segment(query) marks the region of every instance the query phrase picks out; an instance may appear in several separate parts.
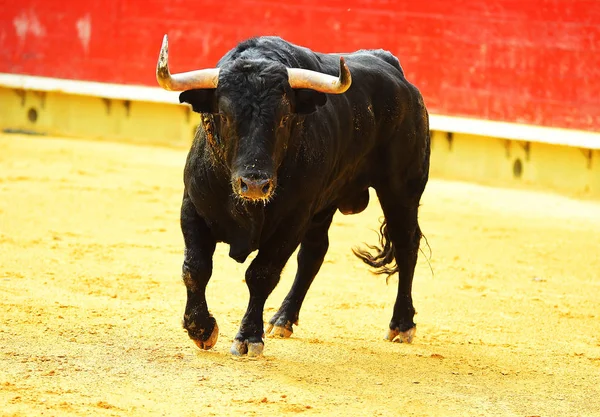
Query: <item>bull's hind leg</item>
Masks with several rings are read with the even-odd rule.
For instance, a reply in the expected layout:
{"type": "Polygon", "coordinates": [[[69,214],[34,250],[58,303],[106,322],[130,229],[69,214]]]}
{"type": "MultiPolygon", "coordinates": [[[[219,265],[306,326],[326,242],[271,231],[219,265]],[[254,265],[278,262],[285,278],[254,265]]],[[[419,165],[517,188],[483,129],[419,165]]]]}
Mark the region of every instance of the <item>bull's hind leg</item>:
{"type": "Polygon", "coordinates": [[[213,347],[217,341],[219,331],[216,321],[209,312],[205,296],[205,290],[212,273],[212,258],[216,244],[205,221],[198,215],[192,203],[186,193],[181,208],[181,224],[185,245],[185,254],[183,266],[183,278],[187,291],[187,300],[183,322],[183,326],[187,331],[189,336],[199,348],[207,350],[213,347]]]}
{"type": "Polygon", "coordinates": [[[396,261],[396,267],[387,272],[398,272],[398,291],[386,339],[395,342],[412,342],[416,329],[414,318],[415,311],[412,299],[412,285],[421,237],[421,232],[418,222],[418,211],[421,197],[428,181],[430,158],[430,143],[427,111],[419,93],[415,92],[417,112],[413,118],[408,118],[400,133],[400,137],[391,140],[387,152],[387,169],[375,181],[375,187],[385,218],[385,223],[382,228],[383,257],[379,256],[376,260],[381,264],[391,263],[391,253],[396,261]],[[412,144],[412,152],[407,152],[412,144]]]}
{"type": "Polygon", "coordinates": [[[411,343],[417,327],[413,321],[415,312],[412,299],[412,284],[421,236],[421,232],[418,223],[418,209],[421,190],[418,195],[395,192],[388,188],[379,188],[377,192],[385,216],[386,226],[383,230],[386,235],[384,239],[391,240],[394,257],[397,265],[398,279],[398,290],[392,317],[386,337],[389,341],[411,343]]]}
{"type": "Polygon", "coordinates": [[[332,208],[315,216],[312,221],[310,228],[302,240],[300,250],[297,257],[298,268],[293,285],[278,311],[271,319],[267,328],[267,335],[273,337],[290,337],[293,332],[293,324],[298,324],[299,312],[308,290],[321,266],[329,246],[328,234],[328,230],[331,224],[336,209],[332,208]]]}

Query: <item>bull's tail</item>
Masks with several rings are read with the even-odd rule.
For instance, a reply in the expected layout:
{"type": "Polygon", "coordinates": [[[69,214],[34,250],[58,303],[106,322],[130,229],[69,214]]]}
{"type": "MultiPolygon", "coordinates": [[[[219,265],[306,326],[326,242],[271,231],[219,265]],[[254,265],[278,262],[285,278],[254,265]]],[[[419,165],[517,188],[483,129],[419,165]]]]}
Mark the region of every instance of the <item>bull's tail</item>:
{"type": "Polygon", "coordinates": [[[353,248],[353,253],[360,259],[368,265],[375,268],[375,274],[385,274],[389,277],[399,271],[394,254],[394,247],[389,235],[387,224],[387,221],[384,219],[381,225],[379,233],[379,246],[366,245],[373,253],[368,250],[356,248],[353,248]]]}

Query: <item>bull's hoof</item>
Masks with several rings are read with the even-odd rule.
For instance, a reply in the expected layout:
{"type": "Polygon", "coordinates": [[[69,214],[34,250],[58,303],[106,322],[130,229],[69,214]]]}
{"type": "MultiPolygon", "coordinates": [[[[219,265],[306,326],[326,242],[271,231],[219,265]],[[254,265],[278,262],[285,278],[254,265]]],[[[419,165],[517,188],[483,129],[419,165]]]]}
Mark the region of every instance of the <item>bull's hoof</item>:
{"type": "Polygon", "coordinates": [[[205,341],[195,339],[191,338],[194,342],[199,348],[204,350],[208,350],[215,346],[216,343],[218,339],[219,331],[217,323],[215,322],[214,328],[208,339],[205,341]]]}
{"type": "Polygon", "coordinates": [[[235,339],[231,347],[230,352],[232,355],[239,356],[247,355],[249,357],[257,357],[262,356],[264,348],[264,342],[248,342],[248,340],[239,340],[235,339]]]}
{"type": "Polygon", "coordinates": [[[267,337],[276,338],[289,338],[293,333],[293,329],[292,324],[289,320],[285,325],[273,324],[269,323],[266,330],[267,337]]]}
{"type": "Polygon", "coordinates": [[[413,327],[405,331],[401,332],[400,333],[399,329],[389,329],[385,339],[394,343],[411,343],[416,333],[416,327],[413,327]]]}
{"type": "Polygon", "coordinates": [[[210,334],[207,337],[205,332],[210,328],[198,330],[194,324],[188,325],[187,330],[189,336],[192,340],[200,349],[204,350],[208,350],[214,347],[217,342],[219,333],[219,329],[215,319],[211,317],[211,321],[212,321],[214,325],[210,334]]]}
{"type": "Polygon", "coordinates": [[[298,325],[297,314],[295,314],[296,320],[287,318],[291,316],[284,311],[286,311],[283,305],[278,312],[271,318],[267,327],[266,332],[267,336],[270,337],[289,338],[293,333],[293,324],[298,325]]]}

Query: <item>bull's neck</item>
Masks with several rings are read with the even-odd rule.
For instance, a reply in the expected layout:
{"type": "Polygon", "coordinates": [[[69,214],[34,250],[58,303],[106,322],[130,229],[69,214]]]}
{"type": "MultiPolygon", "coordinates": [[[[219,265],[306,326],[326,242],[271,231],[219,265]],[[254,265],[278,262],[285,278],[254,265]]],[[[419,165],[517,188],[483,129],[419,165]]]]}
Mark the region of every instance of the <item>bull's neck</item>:
{"type": "Polygon", "coordinates": [[[224,154],[223,143],[216,132],[213,115],[209,113],[201,113],[201,122],[200,126],[204,131],[204,136],[210,152],[216,159],[222,161],[225,156],[224,154]]]}

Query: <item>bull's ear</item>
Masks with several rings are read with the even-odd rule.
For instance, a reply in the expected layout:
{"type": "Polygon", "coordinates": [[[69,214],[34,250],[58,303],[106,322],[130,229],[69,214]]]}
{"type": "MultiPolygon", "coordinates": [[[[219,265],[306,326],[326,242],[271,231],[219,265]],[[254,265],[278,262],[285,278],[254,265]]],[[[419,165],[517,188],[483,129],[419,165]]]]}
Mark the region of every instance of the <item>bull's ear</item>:
{"type": "Polygon", "coordinates": [[[319,107],[323,105],[327,102],[327,97],[325,93],[318,92],[310,89],[295,89],[295,112],[299,114],[309,114],[315,111],[319,107]]]}
{"type": "Polygon", "coordinates": [[[191,105],[194,112],[201,113],[212,113],[216,112],[215,91],[217,89],[196,89],[192,90],[188,90],[183,92],[179,95],[179,99],[180,103],[187,103],[191,105]]]}

